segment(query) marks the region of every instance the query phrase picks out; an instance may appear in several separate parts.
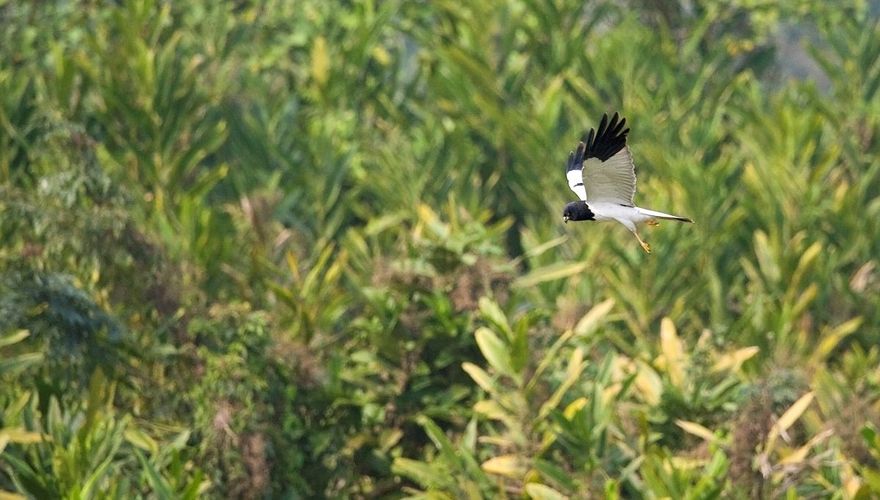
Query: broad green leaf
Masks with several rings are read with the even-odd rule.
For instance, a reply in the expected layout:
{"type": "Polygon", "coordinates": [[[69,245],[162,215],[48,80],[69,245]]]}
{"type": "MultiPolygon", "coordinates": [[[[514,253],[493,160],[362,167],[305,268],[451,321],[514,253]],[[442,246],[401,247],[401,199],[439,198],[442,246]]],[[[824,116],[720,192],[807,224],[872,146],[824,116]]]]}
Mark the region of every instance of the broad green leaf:
{"type": "Polygon", "coordinates": [[[497,303],[485,296],[479,299],[479,308],[484,318],[493,324],[503,332],[509,341],[513,339],[512,330],[506,316],[497,303]]]}
{"type": "Polygon", "coordinates": [[[494,369],[500,373],[511,377],[517,379],[519,374],[514,371],[508,351],[508,346],[492,331],[484,327],[480,327],[475,334],[477,344],[485,358],[494,369]]]}

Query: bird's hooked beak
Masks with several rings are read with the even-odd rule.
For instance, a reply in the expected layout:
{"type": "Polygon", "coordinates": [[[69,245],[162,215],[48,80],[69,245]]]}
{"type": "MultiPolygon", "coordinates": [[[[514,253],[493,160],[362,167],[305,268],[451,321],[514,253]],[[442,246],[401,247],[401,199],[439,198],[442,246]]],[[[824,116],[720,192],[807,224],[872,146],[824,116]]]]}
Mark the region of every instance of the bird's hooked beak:
{"type": "Polygon", "coordinates": [[[563,220],[566,225],[569,220],[569,217],[567,216],[563,216],[563,220]]]}

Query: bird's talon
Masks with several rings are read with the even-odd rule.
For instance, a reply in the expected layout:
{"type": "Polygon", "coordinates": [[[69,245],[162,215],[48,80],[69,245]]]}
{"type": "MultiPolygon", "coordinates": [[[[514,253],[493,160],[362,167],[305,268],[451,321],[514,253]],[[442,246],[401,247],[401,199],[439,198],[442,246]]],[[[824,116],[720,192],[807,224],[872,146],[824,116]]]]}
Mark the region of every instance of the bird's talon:
{"type": "Polygon", "coordinates": [[[644,242],[642,242],[642,245],[641,245],[645,252],[649,254],[651,253],[651,247],[648,243],[644,242]]]}
{"type": "Polygon", "coordinates": [[[646,224],[652,227],[655,227],[660,225],[660,223],[655,219],[648,219],[650,220],[646,221],[646,224]]]}

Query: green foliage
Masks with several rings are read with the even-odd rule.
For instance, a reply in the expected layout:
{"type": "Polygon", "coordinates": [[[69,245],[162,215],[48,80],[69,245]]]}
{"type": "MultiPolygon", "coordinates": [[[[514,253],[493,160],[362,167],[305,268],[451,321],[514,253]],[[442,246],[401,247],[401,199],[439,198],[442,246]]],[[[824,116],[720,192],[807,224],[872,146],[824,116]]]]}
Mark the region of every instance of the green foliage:
{"type": "Polygon", "coordinates": [[[478,3],[382,1],[171,2],[167,0],[0,2],[0,497],[361,498],[869,498],[880,494],[880,353],[880,273],[880,23],[872,2],[652,2],[492,0],[478,3]],[[608,224],[559,225],[559,209],[570,196],[561,171],[566,152],[603,111],[626,115],[639,176],[639,204],[694,217],[695,226],[666,224],[646,234],[656,252],[645,256],[622,229],[608,224]]]}

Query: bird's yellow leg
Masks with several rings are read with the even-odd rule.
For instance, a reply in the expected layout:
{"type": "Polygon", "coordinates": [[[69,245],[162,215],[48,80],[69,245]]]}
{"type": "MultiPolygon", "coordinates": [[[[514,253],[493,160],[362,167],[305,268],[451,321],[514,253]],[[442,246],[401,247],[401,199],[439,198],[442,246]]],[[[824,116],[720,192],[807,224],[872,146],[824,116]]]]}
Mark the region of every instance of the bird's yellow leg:
{"type": "Polygon", "coordinates": [[[641,246],[643,248],[645,252],[650,254],[651,253],[651,249],[650,245],[643,240],[641,238],[636,231],[632,231],[632,232],[637,239],[641,246]]]}
{"type": "Polygon", "coordinates": [[[646,221],[646,224],[652,227],[655,227],[660,225],[660,223],[655,219],[650,219],[646,221]]]}

